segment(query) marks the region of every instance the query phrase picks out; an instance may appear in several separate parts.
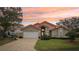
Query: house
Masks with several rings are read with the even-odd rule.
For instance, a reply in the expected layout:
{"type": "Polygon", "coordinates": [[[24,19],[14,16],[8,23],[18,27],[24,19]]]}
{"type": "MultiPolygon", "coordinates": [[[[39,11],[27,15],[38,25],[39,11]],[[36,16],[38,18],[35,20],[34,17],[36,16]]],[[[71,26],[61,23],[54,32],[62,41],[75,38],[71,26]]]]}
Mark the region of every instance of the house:
{"type": "Polygon", "coordinates": [[[7,36],[14,35],[18,37],[23,37],[23,31],[21,30],[24,26],[21,24],[14,24],[14,26],[11,26],[8,31],[6,31],[7,36]]]}
{"type": "Polygon", "coordinates": [[[24,33],[23,32],[23,37],[26,38],[31,38],[38,39],[41,35],[46,35],[52,37],[68,37],[64,35],[68,32],[68,28],[67,28],[64,26],[55,25],[50,23],[46,21],[45,21],[41,23],[37,23],[33,25],[29,25],[25,27],[22,29],[24,33]],[[43,29],[42,30],[42,28],[43,28],[43,29]],[[45,33],[46,34],[44,34],[44,33],[45,33]]]}
{"type": "Polygon", "coordinates": [[[15,33],[17,37],[22,38],[23,36],[23,31],[21,29],[25,27],[21,24],[16,24],[14,25],[15,29],[15,33]]]}

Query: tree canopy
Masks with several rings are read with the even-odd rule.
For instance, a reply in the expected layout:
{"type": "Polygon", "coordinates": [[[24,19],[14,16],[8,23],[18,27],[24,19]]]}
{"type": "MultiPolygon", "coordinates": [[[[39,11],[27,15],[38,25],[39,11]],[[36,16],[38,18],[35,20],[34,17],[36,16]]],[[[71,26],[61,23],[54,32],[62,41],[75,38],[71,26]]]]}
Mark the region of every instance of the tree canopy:
{"type": "Polygon", "coordinates": [[[79,28],[79,17],[71,17],[67,18],[63,19],[65,20],[61,20],[56,24],[66,26],[67,27],[72,30],[72,29],[76,29],[79,28]]]}
{"type": "Polygon", "coordinates": [[[14,25],[15,24],[20,24],[22,20],[22,9],[19,7],[0,7],[0,26],[2,26],[4,30],[7,30],[9,27],[14,25]]]}
{"type": "Polygon", "coordinates": [[[79,17],[69,17],[71,18],[66,18],[63,20],[62,20],[56,24],[61,25],[67,27],[69,30],[69,32],[65,35],[68,36],[70,37],[72,41],[76,39],[75,38],[79,37],[79,17]]]}

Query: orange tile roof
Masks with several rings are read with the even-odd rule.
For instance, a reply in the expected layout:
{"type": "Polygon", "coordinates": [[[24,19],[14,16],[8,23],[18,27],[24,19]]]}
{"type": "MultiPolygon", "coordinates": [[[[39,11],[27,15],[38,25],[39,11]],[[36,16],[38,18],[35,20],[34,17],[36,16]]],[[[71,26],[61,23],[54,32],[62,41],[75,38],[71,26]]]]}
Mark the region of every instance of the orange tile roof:
{"type": "Polygon", "coordinates": [[[50,23],[46,21],[45,21],[41,23],[37,23],[33,25],[29,25],[24,28],[26,28],[30,26],[34,27],[35,29],[40,30],[41,28],[41,26],[46,26],[50,29],[49,30],[59,29],[57,28],[63,28],[67,30],[68,30],[68,28],[64,26],[56,25],[50,23]]]}
{"type": "Polygon", "coordinates": [[[42,22],[41,25],[42,25],[46,24],[51,31],[53,29],[56,28],[56,25],[50,23],[46,21],[42,22]]]}
{"type": "Polygon", "coordinates": [[[57,24],[55,29],[62,28],[67,29],[65,30],[69,30],[66,26],[58,25],[57,24]]]}
{"type": "Polygon", "coordinates": [[[29,25],[25,27],[21,30],[23,30],[28,27],[32,27],[38,30],[40,30],[38,28],[32,25],[29,25]]]}

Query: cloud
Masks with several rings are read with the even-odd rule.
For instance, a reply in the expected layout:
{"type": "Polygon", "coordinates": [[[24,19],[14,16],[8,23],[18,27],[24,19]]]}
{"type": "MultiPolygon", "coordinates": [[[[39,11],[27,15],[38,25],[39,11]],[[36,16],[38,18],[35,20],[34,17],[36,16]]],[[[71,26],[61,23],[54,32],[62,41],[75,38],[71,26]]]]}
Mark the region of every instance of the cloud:
{"type": "Polygon", "coordinates": [[[70,7],[72,8],[68,7],[44,7],[46,8],[42,7],[43,8],[39,7],[34,7],[30,8],[23,8],[23,22],[31,22],[26,24],[29,24],[35,22],[49,21],[50,22],[57,22],[57,21],[66,17],[79,16],[79,8],[77,7],[70,7]]]}
{"type": "Polygon", "coordinates": [[[30,24],[31,26],[31,24],[35,24],[37,22],[23,22],[21,23],[25,25],[23,26],[26,26],[30,24]]]}
{"type": "Polygon", "coordinates": [[[52,13],[50,13],[39,16],[41,19],[41,17],[46,18],[50,17],[51,18],[62,18],[75,16],[79,16],[79,8],[74,8],[76,9],[71,9],[66,11],[65,9],[65,11],[61,10],[60,12],[52,13]]]}

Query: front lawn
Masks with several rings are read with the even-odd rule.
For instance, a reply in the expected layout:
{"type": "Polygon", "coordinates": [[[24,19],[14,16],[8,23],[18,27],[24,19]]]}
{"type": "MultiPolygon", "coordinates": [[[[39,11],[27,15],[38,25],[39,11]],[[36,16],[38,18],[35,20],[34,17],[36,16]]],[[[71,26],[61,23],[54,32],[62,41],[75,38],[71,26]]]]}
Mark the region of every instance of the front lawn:
{"type": "Polygon", "coordinates": [[[68,40],[55,39],[50,39],[52,40],[38,40],[36,44],[35,49],[41,51],[79,51],[79,41],[78,40],[73,43],[72,43],[68,40]]]}
{"type": "Polygon", "coordinates": [[[15,38],[0,38],[0,46],[8,43],[16,40],[15,38]]]}

